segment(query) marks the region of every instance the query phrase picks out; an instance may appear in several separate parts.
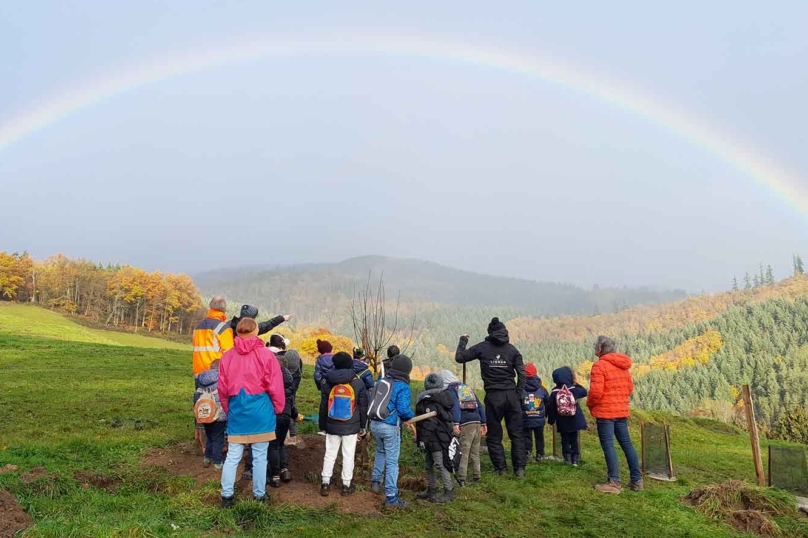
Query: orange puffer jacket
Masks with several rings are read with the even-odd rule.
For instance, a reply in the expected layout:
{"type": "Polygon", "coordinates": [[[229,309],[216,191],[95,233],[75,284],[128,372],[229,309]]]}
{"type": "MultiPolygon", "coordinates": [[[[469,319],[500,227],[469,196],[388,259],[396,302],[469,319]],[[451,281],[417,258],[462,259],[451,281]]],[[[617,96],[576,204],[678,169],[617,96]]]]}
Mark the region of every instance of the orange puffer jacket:
{"type": "Polygon", "coordinates": [[[591,371],[590,386],[587,403],[593,417],[601,419],[611,419],[626,418],[630,416],[629,405],[629,400],[634,388],[633,381],[629,370],[632,365],[631,359],[626,355],[615,353],[602,355],[592,367],[591,371]]]}

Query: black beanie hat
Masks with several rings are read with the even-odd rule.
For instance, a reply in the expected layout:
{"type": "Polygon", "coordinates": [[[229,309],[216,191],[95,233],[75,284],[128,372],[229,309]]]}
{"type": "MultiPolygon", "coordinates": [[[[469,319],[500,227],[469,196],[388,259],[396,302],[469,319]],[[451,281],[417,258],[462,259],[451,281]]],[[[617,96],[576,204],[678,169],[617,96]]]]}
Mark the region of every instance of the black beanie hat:
{"type": "Polygon", "coordinates": [[[488,333],[489,335],[496,331],[504,330],[506,329],[505,324],[500,321],[498,317],[493,317],[488,327],[488,333]]]}
{"type": "Polygon", "coordinates": [[[246,304],[241,307],[240,314],[240,318],[250,318],[254,319],[258,317],[259,311],[257,307],[250,305],[246,304]]]}
{"type": "Polygon", "coordinates": [[[412,361],[407,355],[400,354],[393,357],[391,361],[391,368],[395,370],[409,375],[412,371],[413,366],[412,361]]]}
{"type": "Polygon", "coordinates": [[[337,352],[333,357],[333,362],[334,368],[339,370],[344,369],[353,369],[353,359],[349,353],[343,352],[337,352]]]}
{"type": "Polygon", "coordinates": [[[440,389],[443,387],[443,383],[442,379],[438,374],[434,373],[429,373],[426,377],[424,381],[424,390],[440,389]]]}

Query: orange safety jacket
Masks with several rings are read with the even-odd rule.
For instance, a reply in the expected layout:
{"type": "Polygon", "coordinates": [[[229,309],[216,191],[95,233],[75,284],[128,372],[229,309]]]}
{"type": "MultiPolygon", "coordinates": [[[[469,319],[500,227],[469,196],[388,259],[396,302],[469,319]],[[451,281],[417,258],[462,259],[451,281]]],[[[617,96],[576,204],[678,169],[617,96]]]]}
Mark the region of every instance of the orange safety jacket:
{"type": "Polygon", "coordinates": [[[206,317],[195,329],[193,335],[193,372],[195,376],[209,369],[211,364],[215,360],[220,359],[224,352],[232,348],[234,344],[234,337],[230,322],[226,320],[226,314],[222,311],[210,309],[206,317]]]}

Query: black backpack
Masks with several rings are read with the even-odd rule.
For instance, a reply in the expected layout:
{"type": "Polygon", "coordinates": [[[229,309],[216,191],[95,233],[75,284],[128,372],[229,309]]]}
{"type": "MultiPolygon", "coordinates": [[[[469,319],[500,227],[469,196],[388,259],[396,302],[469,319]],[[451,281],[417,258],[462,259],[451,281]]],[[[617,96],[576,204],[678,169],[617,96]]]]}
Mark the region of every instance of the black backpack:
{"type": "Polygon", "coordinates": [[[384,421],[390,416],[389,404],[393,390],[394,381],[389,378],[381,378],[372,391],[372,395],[368,410],[368,416],[369,420],[384,421]]]}

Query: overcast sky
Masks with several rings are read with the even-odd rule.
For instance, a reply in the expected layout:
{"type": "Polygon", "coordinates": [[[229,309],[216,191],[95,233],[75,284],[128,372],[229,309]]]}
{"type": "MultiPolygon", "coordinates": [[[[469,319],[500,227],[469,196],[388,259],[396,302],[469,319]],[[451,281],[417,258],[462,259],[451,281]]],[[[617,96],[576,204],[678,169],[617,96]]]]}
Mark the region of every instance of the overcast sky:
{"type": "Polygon", "coordinates": [[[195,0],[184,2],[3,2],[0,6],[0,133],[13,134],[0,149],[0,250],[27,250],[40,259],[54,253],[186,273],[232,265],[335,261],[366,253],[421,258],[480,272],[589,285],[654,285],[699,291],[728,288],[734,275],[770,262],[779,278],[788,275],[793,251],[808,256],[808,215],[749,171],[721,157],[713,147],[670,128],[665,122],[604,97],[600,85],[582,87],[446,55],[368,50],[308,50],[221,62],[90,99],[88,105],[16,137],[13,126],[83,88],[91,94],[108,80],[181,54],[206,54],[243,42],[338,43],[352,40],[449,42],[559,65],[589,81],[611,81],[645,99],[672,105],[731,141],[740,141],[750,158],[766,159],[790,174],[803,189],[807,176],[808,2],[591,2],[572,4],[560,2],[228,2],[195,0]]]}

